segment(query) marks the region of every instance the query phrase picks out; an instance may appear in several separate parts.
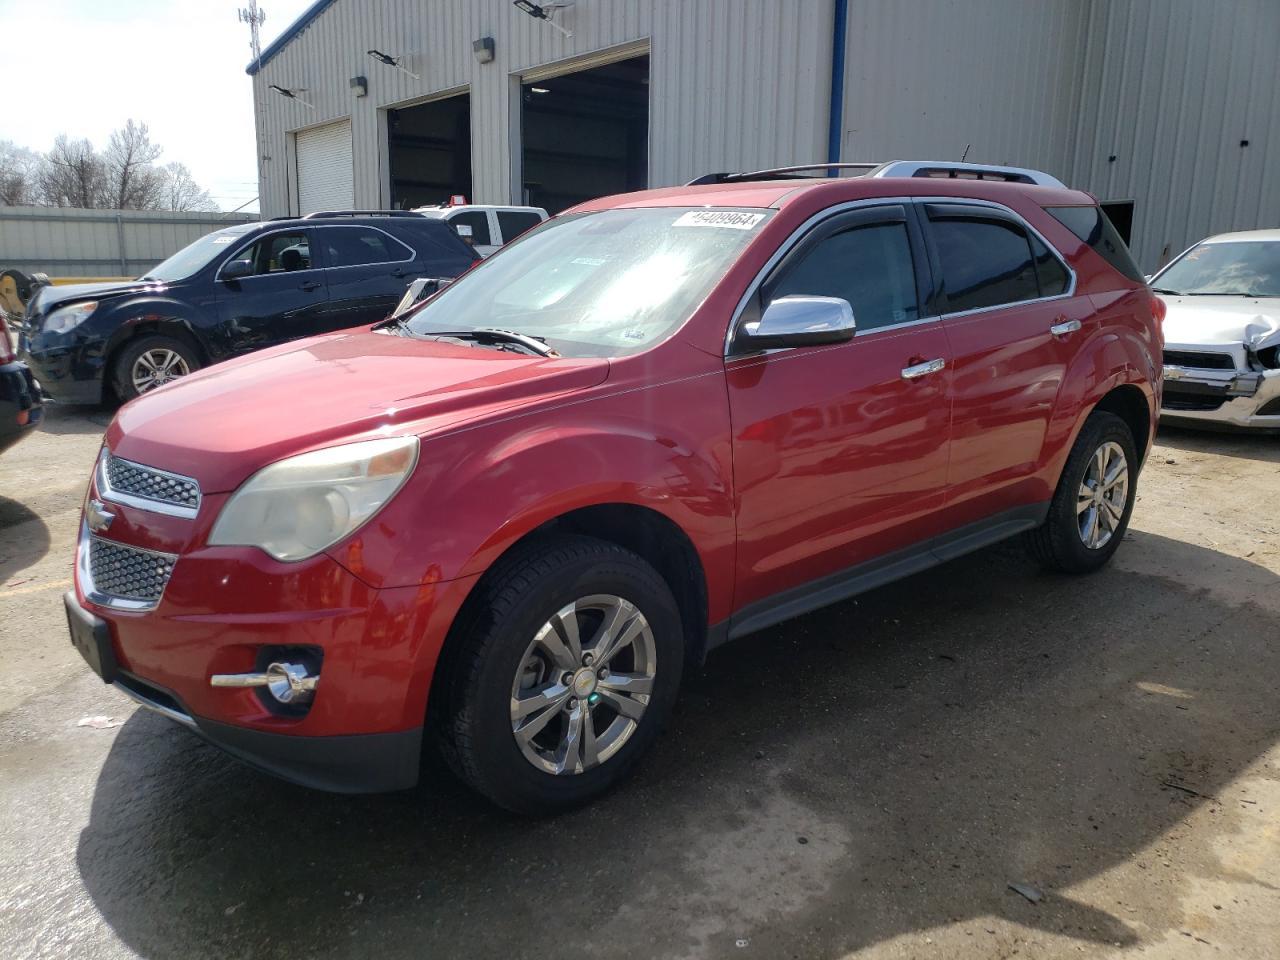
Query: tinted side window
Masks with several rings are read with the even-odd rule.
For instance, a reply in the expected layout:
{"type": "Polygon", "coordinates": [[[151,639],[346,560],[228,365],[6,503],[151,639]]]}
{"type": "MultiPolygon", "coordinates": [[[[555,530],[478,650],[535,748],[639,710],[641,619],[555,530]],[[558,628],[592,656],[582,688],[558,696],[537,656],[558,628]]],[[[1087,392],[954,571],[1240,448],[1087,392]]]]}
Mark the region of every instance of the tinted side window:
{"type": "Polygon", "coordinates": [[[829,236],[807,251],[799,261],[788,265],[784,273],[775,281],[771,280],[766,290],[765,303],[786,295],[808,295],[838,297],[847,300],[852,308],[859,332],[918,319],[919,315],[913,262],[906,224],[894,222],[852,228],[829,236]]]}
{"type": "Polygon", "coordinates": [[[1066,206],[1044,208],[1048,212],[1082,241],[1086,243],[1124,276],[1137,282],[1145,282],[1145,278],[1134,261],[1128,248],[1105,214],[1097,206],[1066,206]]]}
{"type": "Polygon", "coordinates": [[[1065,294],[1070,284],[1070,275],[1061,262],[1037,236],[1031,235],[1030,237],[1040,289],[1041,296],[1048,297],[1065,294]]]}
{"type": "Polygon", "coordinates": [[[329,267],[338,267],[395,262],[409,259],[411,252],[396,241],[380,231],[362,227],[335,227],[321,229],[319,233],[327,253],[329,267]]]}
{"type": "Polygon", "coordinates": [[[311,265],[311,260],[308,239],[305,232],[274,234],[263,238],[253,245],[248,254],[240,255],[240,259],[249,259],[254,267],[254,275],[260,275],[309,269],[311,265]]]}
{"type": "Polygon", "coordinates": [[[1039,286],[1027,236],[1021,229],[1010,223],[995,220],[940,219],[930,222],[941,267],[949,312],[961,312],[1039,298],[1039,286]]]}
{"type": "Polygon", "coordinates": [[[449,223],[456,229],[459,225],[471,228],[471,238],[462,237],[474,245],[488,245],[492,243],[487,213],[483,211],[469,211],[456,214],[449,218],[449,223]]]}
{"type": "Polygon", "coordinates": [[[501,234],[504,243],[508,243],[524,232],[540,223],[541,219],[537,214],[517,211],[497,211],[497,217],[501,234]]]}

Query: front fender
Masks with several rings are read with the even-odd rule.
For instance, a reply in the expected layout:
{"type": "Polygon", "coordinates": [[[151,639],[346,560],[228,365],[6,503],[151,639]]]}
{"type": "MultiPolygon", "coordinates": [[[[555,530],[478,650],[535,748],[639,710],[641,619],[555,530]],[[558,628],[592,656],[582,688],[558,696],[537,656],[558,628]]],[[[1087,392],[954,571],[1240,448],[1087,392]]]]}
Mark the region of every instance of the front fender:
{"type": "Polygon", "coordinates": [[[731,601],[735,537],[728,411],[722,368],[712,372],[634,391],[619,387],[507,419],[500,419],[423,441],[419,465],[406,488],[367,527],[331,552],[335,559],[373,586],[385,587],[436,582],[480,574],[517,541],[546,522],[580,508],[608,504],[629,504],[654,510],[678,526],[693,543],[707,576],[708,612],[713,622],[727,615],[731,601]]]}
{"type": "Polygon", "coordinates": [[[149,296],[130,299],[112,307],[102,318],[102,326],[111,328],[106,340],[103,355],[108,358],[126,341],[144,331],[179,336],[195,343],[203,355],[202,360],[209,360],[205,342],[199,331],[203,318],[200,310],[192,305],[169,297],[149,296]]]}

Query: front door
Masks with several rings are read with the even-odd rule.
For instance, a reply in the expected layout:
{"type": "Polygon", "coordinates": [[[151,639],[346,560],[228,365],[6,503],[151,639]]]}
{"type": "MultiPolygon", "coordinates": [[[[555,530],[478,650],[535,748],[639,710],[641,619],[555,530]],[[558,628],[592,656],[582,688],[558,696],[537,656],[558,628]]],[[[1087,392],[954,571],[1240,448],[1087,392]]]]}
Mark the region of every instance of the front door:
{"type": "Polygon", "coordinates": [[[739,322],[747,322],[778,296],[805,294],[844,298],[851,304],[858,330],[851,341],[836,345],[779,350],[727,358],[726,368],[733,433],[733,458],[738,517],[738,559],[736,607],[740,608],[917,543],[939,532],[935,513],[944,499],[950,427],[950,353],[940,321],[923,308],[927,286],[926,256],[913,212],[902,205],[890,204],[845,211],[817,224],[765,279],[739,322]]]}
{"type": "Polygon", "coordinates": [[[219,330],[229,353],[242,353],[316,333],[320,330],[328,297],[323,272],[313,261],[313,230],[294,228],[264,235],[236,253],[230,259],[248,259],[254,273],[234,280],[217,280],[217,309],[220,320],[219,330]]]}

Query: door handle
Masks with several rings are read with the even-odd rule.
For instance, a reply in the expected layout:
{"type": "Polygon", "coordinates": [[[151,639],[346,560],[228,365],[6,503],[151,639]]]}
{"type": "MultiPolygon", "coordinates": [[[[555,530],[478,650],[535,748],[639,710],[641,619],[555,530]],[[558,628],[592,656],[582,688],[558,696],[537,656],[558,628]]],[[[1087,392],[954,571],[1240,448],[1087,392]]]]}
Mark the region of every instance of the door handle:
{"type": "Polygon", "coordinates": [[[1079,331],[1082,325],[1079,320],[1064,320],[1053,325],[1049,329],[1051,334],[1056,337],[1061,337],[1079,331]]]}
{"type": "Polygon", "coordinates": [[[912,365],[902,369],[901,374],[902,378],[909,380],[916,379],[934,373],[939,372],[945,368],[945,360],[941,358],[937,358],[932,360],[912,365]]]}
{"type": "Polygon", "coordinates": [[[305,281],[298,285],[300,290],[307,291],[312,291],[319,288],[321,285],[319,281],[305,281]]]}
{"type": "Polygon", "coordinates": [[[391,271],[391,276],[397,278],[402,278],[407,275],[407,271],[401,268],[397,267],[391,271]]]}

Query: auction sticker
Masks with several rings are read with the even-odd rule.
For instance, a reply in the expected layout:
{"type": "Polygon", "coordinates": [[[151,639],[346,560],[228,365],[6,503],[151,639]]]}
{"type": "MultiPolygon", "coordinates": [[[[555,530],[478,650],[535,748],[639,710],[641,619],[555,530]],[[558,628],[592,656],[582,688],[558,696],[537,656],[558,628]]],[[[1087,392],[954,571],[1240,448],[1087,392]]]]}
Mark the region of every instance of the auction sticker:
{"type": "Polygon", "coordinates": [[[672,226],[715,227],[745,230],[753,229],[766,216],[761,213],[749,213],[719,210],[698,210],[687,212],[679,217],[672,226]]]}

